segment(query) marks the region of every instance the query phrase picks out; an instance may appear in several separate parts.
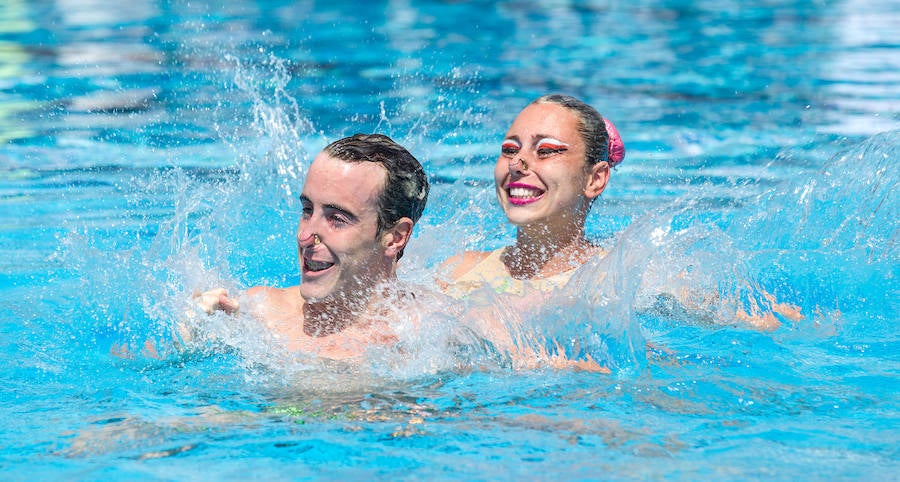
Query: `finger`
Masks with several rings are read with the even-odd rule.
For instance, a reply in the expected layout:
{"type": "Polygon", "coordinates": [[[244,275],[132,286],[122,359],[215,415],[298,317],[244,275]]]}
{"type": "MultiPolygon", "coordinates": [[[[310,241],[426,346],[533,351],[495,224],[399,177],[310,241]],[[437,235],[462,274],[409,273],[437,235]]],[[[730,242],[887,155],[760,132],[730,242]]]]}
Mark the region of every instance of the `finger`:
{"type": "Polygon", "coordinates": [[[198,306],[202,309],[208,314],[213,314],[211,313],[221,308],[220,305],[220,300],[223,295],[210,291],[201,295],[196,301],[198,306]]]}
{"type": "Polygon", "coordinates": [[[196,299],[201,298],[205,296],[213,296],[217,297],[223,294],[227,295],[227,290],[223,288],[217,288],[209,290],[203,292],[198,292],[196,291],[192,293],[192,298],[196,299]]]}
{"type": "Polygon", "coordinates": [[[227,295],[223,294],[218,297],[218,303],[221,309],[227,313],[231,314],[236,313],[239,309],[239,303],[237,300],[230,298],[227,295]]]}

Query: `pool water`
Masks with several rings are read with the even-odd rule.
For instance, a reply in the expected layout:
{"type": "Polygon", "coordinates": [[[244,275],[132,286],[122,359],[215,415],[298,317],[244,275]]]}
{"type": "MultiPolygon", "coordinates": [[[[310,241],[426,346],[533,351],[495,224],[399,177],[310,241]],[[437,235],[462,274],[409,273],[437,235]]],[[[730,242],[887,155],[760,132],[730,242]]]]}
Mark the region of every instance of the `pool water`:
{"type": "Polygon", "coordinates": [[[459,479],[464,480],[898,480],[898,169],[900,157],[900,3],[885,1],[682,2],[678,1],[415,2],[205,1],[7,0],[0,6],[0,399],[0,476],[5,480],[459,479]],[[294,237],[303,173],[325,143],[355,132],[384,132],[404,144],[425,164],[433,194],[398,274],[406,282],[432,288],[442,260],[465,249],[490,249],[510,243],[514,233],[495,204],[491,174],[502,135],[518,111],[537,95],[552,91],[579,96],[616,122],[629,152],[588,220],[590,236],[611,252],[587,266],[543,308],[526,312],[496,299],[497,316],[522,319],[522,329],[541,340],[589,353],[614,369],[611,375],[567,370],[513,370],[488,347],[447,343],[457,319],[434,317],[432,332],[406,340],[406,352],[374,352],[358,367],[286,354],[249,319],[214,315],[205,328],[221,340],[180,351],[170,342],[193,292],[223,285],[235,292],[260,284],[286,286],[298,282],[294,237]],[[721,312],[689,313],[645,288],[670,285],[729,296],[748,307],[769,292],[806,315],[769,333],[748,329],[721,312]]]}

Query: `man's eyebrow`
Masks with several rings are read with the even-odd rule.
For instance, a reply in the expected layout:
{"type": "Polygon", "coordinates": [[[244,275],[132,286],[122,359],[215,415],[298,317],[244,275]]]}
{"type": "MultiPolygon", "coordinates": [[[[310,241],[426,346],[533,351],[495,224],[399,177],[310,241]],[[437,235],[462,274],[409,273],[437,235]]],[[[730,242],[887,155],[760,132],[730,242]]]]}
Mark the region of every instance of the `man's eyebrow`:
{"type": "Polygon", "coordinates": [[[351,211],[339,205],[333,204],[324,204],[323,207],[328,210],[332,210],[337,211],[345,215],[349,218],[354,221],[359,218],[351,211]]]}
{"type": "MultiPolygon", "coordinates": [[[[357,220],[358,216],[349,209],[337,204],[331,203],[321,205],[323,209],[334,211],[337,211],[346,216],[351,220],[357,220]]],[[[314,204],[312,200],[305,195],[301,194],[300,199],[301,203],[306,204],[314,204]]]]}

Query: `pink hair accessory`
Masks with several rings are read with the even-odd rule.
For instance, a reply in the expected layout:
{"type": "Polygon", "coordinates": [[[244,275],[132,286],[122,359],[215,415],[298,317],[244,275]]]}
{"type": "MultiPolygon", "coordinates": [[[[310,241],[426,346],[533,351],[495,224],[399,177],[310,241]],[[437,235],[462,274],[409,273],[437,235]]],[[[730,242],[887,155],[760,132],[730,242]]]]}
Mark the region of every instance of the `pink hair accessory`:
{"type": "Polygon", "coordinates": [[[623,161],[625,156],[625,146],[618,131],[612,122],[604,117],[604,121],[609,138],[608,151],[608,161],[612,167],[623,161]]]}

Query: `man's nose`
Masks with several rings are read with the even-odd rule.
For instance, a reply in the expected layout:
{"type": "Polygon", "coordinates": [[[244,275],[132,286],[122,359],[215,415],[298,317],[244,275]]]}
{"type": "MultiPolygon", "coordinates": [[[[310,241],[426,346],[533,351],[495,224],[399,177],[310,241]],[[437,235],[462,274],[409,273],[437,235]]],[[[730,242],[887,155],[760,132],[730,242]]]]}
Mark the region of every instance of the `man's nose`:
{"type": "Polygon", "coordinates": [[[315,229],[315,224],[308,220],[304,220],[300,223],[297,235],[297,241],[299,246],[306,247],[318,244],[322,240],[315,229]]]}

